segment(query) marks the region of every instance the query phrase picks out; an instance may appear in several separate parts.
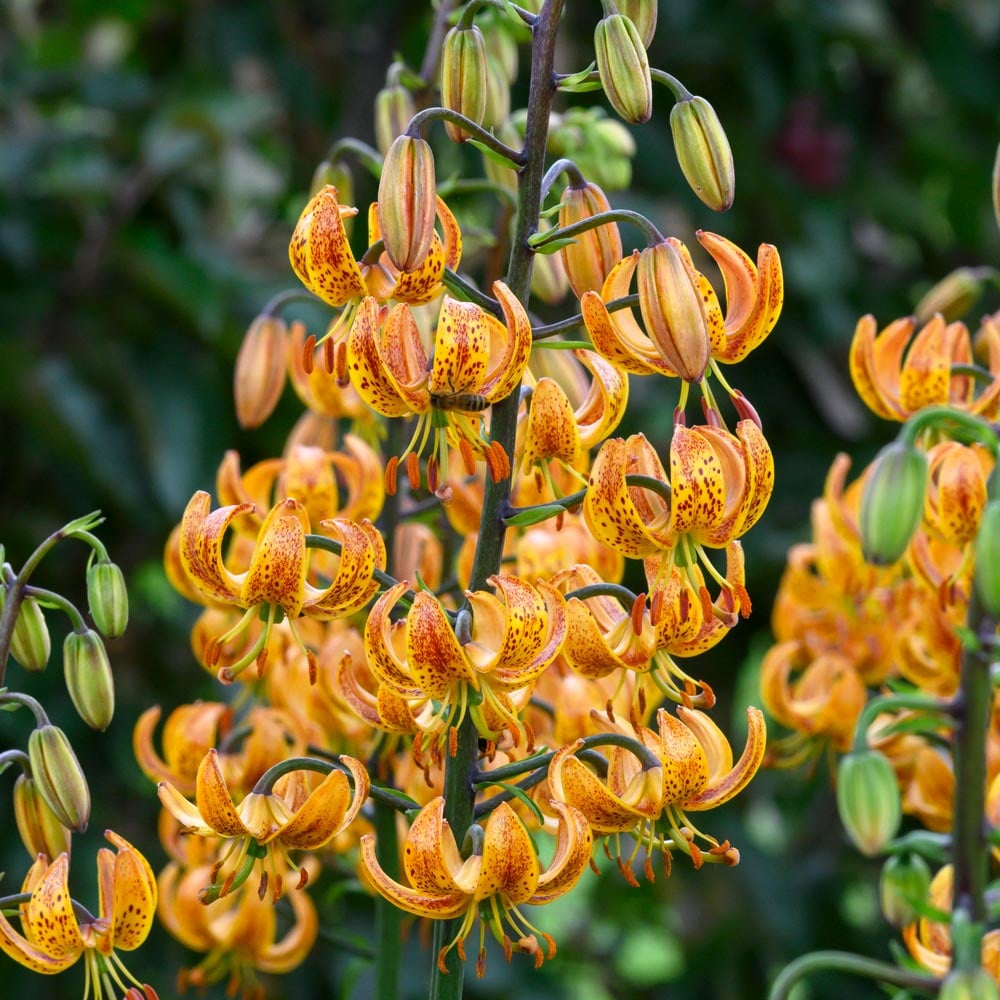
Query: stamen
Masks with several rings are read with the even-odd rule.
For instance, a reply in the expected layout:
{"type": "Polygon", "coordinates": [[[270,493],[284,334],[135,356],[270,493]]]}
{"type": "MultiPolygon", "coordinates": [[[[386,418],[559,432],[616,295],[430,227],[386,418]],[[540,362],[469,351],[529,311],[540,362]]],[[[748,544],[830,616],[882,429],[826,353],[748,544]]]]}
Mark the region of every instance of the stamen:
{"type": "Polygon", "coordinates": [[[464,437],[459,439],[459,449],[465,471],[468,476],[473,476],[475,473],[475,453],[471,443],[464,437]]]}
{"type": "Polygon", "coordinates": [[[631,611],[631,621],[633,633],[637,636],[641,635],[646,604],[646,593],[640,593],[633,603],[631,611]]]}
{"type": "Polygon", "coordinates": [[[342,341],[337,344],[334,366],[337,385],[342,388],[346,387],[349,383],[349,377],[347,369],[347,346],[346,341],[342,341]]]}
{"type": "Polygon", "coordinates": [[[411,452],[407,457],[406,462],[406,470],[411,490],[415,491],[419,489],[420,485],[420,472],[419,457],[415,452],[411,452]]]}
{"type": "Polygon", "coordinates": [[[301,362],[303,369],[307,375],[311,375],[314,369],[315,352],[316,344],[316,335],[309,335],[303,345],[301,362]]]}
{"type": "Polygon", "coordinates": [[[328,374],[333,374],[335,370],[335,357],[336,345],[332,337],[326,337],[322,343],[323,353],[323,360],[325,369],[328,374]]]}
{"type": "Polygon", "coordinates": [[[397,475],[399,460],[397,456],[391,456],[386,463],[385,476],[385,492],[391,496],[395,495],[397,491],[397,475]]]}

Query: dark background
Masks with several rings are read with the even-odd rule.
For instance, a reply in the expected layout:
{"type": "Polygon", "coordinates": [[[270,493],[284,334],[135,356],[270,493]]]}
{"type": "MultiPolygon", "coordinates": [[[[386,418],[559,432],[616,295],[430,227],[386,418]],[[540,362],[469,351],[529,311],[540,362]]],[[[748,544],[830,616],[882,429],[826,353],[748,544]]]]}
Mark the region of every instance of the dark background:
{"type": "MultiPolygon", "coordinates": [[[[224,449],[239,448],[245,464],[278,452],[300,405],[289,389],[269,425],[252,435],[236,428],[231,395],[232,366],[246,325],[272,293],[294,285],[286,245],[316,165],[333,139],[349,134],[373,142],[371,104],[394,52],[419,66],[428,24],[421,4],[406,2],[39,2],[14,0],[0,20],[0,536],[15,567],[59,523],[98,507],[108,518],[100,533],[130,578],[133,622],[111,649],[119,697],[117,717],[106,735],[92,738],[75,720],[54,656],[47,675],[29,678],[12,666],[8,682],[41,698],[74,739],[95,793],[91,832],[75,840],[74,889],[92,899],[92,857],[108,825],[146,849],[156,869],[164,860],[154,834],[155,792],[131,760],[131,726],[144,707],[220,696],[191,658],[185,633],[195,613],[164,582],[160,560],[164,540],[195,488],[211,488],[224,449]]],[[[988,0],[700,3],[672,0],[663,5],[650,60],[714,103],[736,155],[737,198],[726,217],[714,216],[688,192],[671,150],[668,92],[657,89],[653,122],[637,130],[632,188],[612,195],[614,205],[641,209],[663,230],[692,244],[699,226],[723,232],[750,252],[762,240],[779,245],[787,295],[779,327],[734,376],[761,413],[776,459],[777,489],[764,519],[745,540],[754,613],[700,670],[722,696],[721,724],[736,733],[743,704],[755,698],[753,668],[767,644],[770,606],[788,545],[807,535],[809,506],[836,451],[850,449],[860,466],[893,431],[862,410],[846,374],[846,350],[858,316],[872,311],[881,325],[910,312],[924,289],[957,265],[995,263],[1000,243],[990,204],[990,173],[998,137],[1000,7],[988,0]]],[[[705,817],[705,828],[740,846],[741,866],[695,872],[678,863],[671,879],[630,891],[612,870],[536,916],[558,938],[560,956],[537,973],[492,951],[487,980],[467,984],[469,998],[756,998],[785,962],[812,948],[846,948],[885,958],[892,937],[877,912],[876,866],[849,849],[838,826],[826,771],[814,774],[764,774],[731,806],[705,817]]],[[[307,969],[270,984],[275,997],[364,997],[370,988],[363,961],[321,942],[307,969]]],[[[174,969],[193,960],[159,932],[128,964],[170,997],[174,969]]],[[[62,545],[44,563],[36,581],[83,603],[84,547],[62,545]]],[[[570,2],[559,69],[586,66],[599,5],[570,2]]],[[[647,378],[633,381],[632,422],[655,438],[676,390],[647,378]]],[[[362,895],[328,899],[328,925],[339,937],[365,934],[371,905],[362,895]]],[[[82,967],[41,984],[4,960],[2,994],[27,986],[61,998],[79,995],[82,967]]],[[[0,859],[6,892],[15,892],[26,862],[10,821],[0,822],[0,859]]],[[[877,988],[830,977],[802,997],[879,996],[877,988]]],[[[21,713],[3,718],[0,746],[24,745],[28,723],[21,713]]],[[[421,997],[427,957],[412,956],[409,995],[421,997]]],[[[359,176],[356,204],[366,205],[375,188],[359,176]]],[[[991,290],[973,314],[1000,306],[991,290]]],[[[524,101],[524,71],[513,104],[524,101]]]]}

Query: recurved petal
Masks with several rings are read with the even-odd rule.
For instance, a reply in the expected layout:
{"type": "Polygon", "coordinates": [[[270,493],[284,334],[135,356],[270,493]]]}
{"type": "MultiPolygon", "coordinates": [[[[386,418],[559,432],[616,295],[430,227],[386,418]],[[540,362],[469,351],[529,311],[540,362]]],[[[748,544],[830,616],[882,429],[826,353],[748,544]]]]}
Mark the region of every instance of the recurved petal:
{"type": "Polygon", "coordinates": [[[81,954],[83,946],[77,923],[70,904],[68,888],[66,884],[67,856],[63,853],[52,866],[62,863],[62,893],[65,898],[65,906],[60,909],[62,920],[66,921],[65,910],[69,908],[68,923],[60,923],[51,933],[51,939],[47,932],[39,939],[37,944],[17,931],[0,910],[0,950],[22,966],[42,974],[52,974],[60,972],[72,965],[81,954]],[[72,940],[74,931],[79,944],[76,948],[66,946],[72,940]]]}
{"type": "MultiPolygon", "coordinates": [[[[247,831],[232,800],[232,796],[219,765],[217,752],[213,747],[205,756],[199,768],[196,783],[196,803],[202,822],[222,837],[241,837],[246,835],[247,831]]],[[[175,811],[174,815],[184,824],[184,818],[175,811]]],[[[161,802],[170,809],[169,804],[163,800],[161,785],[161,802]]]]}
{"type": "Polygon", "coordinates": [[[378,590],[379,584],[374,578],[374,571],[386,568],[386,551],[381,535],[368,520],[358,523],[340,518],[322,522],[320,526],[340,536],[341,550],[336,572],[329,586],[324,591],[305,584],[305,614],[319,619],[346,616],[365,606],[378,590]]]}
{"type": "Polygon", "coordinates": [[[593,376],[587,396],[575,411],[574,415],[577,425],[580,443],[583,449],[589,449],[605,439],[617,429],[626,410],[629,396],[629,383],[628,376],[596,352],[578,349],[572,352],[590,371],[593,376]]]}
{"type": "Polygon", "coordinates": [[[503,355],[498,357],[495,348],[491,353],[491,367],[480,392],[492,403],[501,401],[518,388],[529,360],[532,346],[532,332],[529,319],[522,303],[502,281],[495,281],[492,289],[499,302],[504,315],[506,328],[506,346],[503,355]]]}
{"type": "Polygon", "coordinates": [[[951,355],[948,349],[948,330],[941,314],[936,314],[914,337],[900,374],[899,385],[900,405],[905,413],[911,413],[926,406],[948,403],[951,375],[951,355]]]}
{"type": "Polygon", "coordinates": [[[478,857],[473,865],[462,858],[449,825],[443,816],[445,800],[439,796],[430,801],[420,812],[411,825],[405,840],[403,862],[407,877],[414,890],[431,896],[448,893],[458,892],[468,895],[474,891],[480,863],[478,857]]]}
{"type": "Polygon", "coordinates": [[[737,423],[736,434],[743,446],[747,472],[747,488],[738,531],[741,535],[750,529],[757,521],[766,507],[772,494],[774,485],[774,466],[772,453],[768,443],[761,430],[753,420],[745,419],[737,423]]]}
{"type": "Polygon", "coordinates": [[[183,832],[190,833],[195,833],[201,836],[214,836],[215,831],[207,825],[197,808],[191,803],[168,781],[161,781],[157,787],[158,796],[162,805],[179,823],[183,832]]]}
{"type": "Polygon", "coordinates": [[[431,396],[448,396],[467,392],[480,393],[485,385],[490,355],[490,337],[496,335],[494,328],[500,324],[474,303],[461,301],[445,295],[440,311],[434,342],[433,361],[427,388],[431,396]]]}
{"type": "Polygon", "coordinates": [[[694,732],[662,707],[657,713],[659,744],[659,754],[663,762],[664,798],[666,803],[676,802],[685,805],[705,789],[709,776],[708,760],[694,732]]]}
{"type": "Polygon", "coordinates": [[[417,684],[404,657],[402,661],[396,650],[394,635],[398,628],[407,629],[405,622],[394,624],[390,617],[390,613],[409,586],[406,581],[400,581],[384,593],[376,602],[367,616],[364,631],[365,653],[370,669],[380,683],[388,686],[398,695],[405,698],[418,698],[422,696],[421,688],[417,684]]]}
{"type": "Polygon", "coordinates": [[[276,504],[267,515],[258,535],[251,563],[241,586],[240,605],[248,608],[263,604],[280,606],[289,618],[297,618],[301,610],[305,594],[305,578],[307,569],[305,536],[310,530],[309,517],[301,502],[288,498],[276,504]]]}
{"type": "Polygon", "coordinates": [[[157,883],[151,868],[144,856],[123,838],[109,830],[104,835],[117,849],[116,855],[103,847],[98,853],[98,865],[102,875],[99,879],[101,915],[105,915],[108,902],[104,897],[105,885],[102,868],[110,867],[112,889],[110,907],[111,932],[107,939],[109,952],[112,947],[132,951],[144,942],[152,925],[157,905],[157,883]]]}
{"type": "Polygon", "coordinates": [[[515,576],[498,575],[490,578],[490,582],[502,593],[506,608],[504,637],[497,654],[493,676],[501,683],[510,686],[521,686],[541,673],[556,656],[563,642],[566,631],[566,616],[565,601],[560,593],[544,581],[539,581],[534,587],[515,576]]]}
{"type": "Polygon", "coordinates": [[[370,780],[367,772],[361,763],[354,758],[342,756],[341,761],[348,769],[354,781],[353,792],[346,776],[341,770],[332,771],[308,797],[289,822],[280,832],[281,843],[290,848],[311,850],[322,846],[344,829],[353,821],[368,795],[370,780]]]}
{"type": "Polygon", "coordinates": [[[581,451],[581,441],[574,413],[565,392],[554,380],[542,377],[534,387],[528,412],[523,459],[524,467],[528,468],[535,463],[556,459],[574,465],[579,458],[581,451]]]}
{"type": "MultiPolygon", "coordinates": [[[[29,902],[22,908],[26,935],[54,964],[41,971],[56,972],[71,965],[83,951],[83,942],[68,886],[69,857],[64,852],[49,866],[33,890],[29,902]]],[[[21,961],[16,952],[5,947],[5,951],[17,961],[21,961]]],[[[0,934],[0,943],[8,935],[0,934]]]]}
{"type": "MultiPolygon", "coordinates": [[[[605,303],[608,298],[607,288],[623,269],[630,280],[639,257],[633,256],[622,261],[615,267],[605,284],[604,297],[593,290],[585,292],[581,299],[581,312],[587,329],[596,352],[621,371],[642,375],[658,372],[662,374],[677,375],[666,364],[657,352],[651,341],[640,328],[628,308],[609,313],[605,303]]],[[[623,296],[628,294],[628,283],[625,281],[623,296]]]]}
{"type": "Polygon", "coordinates": [[[507,803],[501,803],[490,815],[486,824],[481,867],[475,890],[475,901],[480,902],[502,892],[505,899],[515,905],[529,901],[538,889],[540,870],[534,845],[523,823],[507,803]]]}
{"type": "Polygon", "coordinates": [[[633,828],[644,816],[626,805],[623,801],[611,792],[601,780],[573,755],[583,744],[581,739],[558,750],[549,766],[549,783],[552,794],[560,801],[567,803],[582,813],[591,827],[599,834],[624,832],[633,828]]]}
{"type": "Polygon", "coordinates": [[[680,424],[675,424],[670,449],[671,529],[678,534],[696,531],[708,534],[725,520],[727,509],[727,492],[742,494],[745,487],[745,469],[738,484],[732,481],[732,476],[740,470],[734,463],[728,463],[731,472],[730,483],[725,482],[724,469],[720,454],[704,434],[680,424]]]}
{"type": "Polygon", "coordinates": [[[434,595],[426,591],[420,591],[415,597],[407,618],[406,650],[409,669],[417,686],[424,695],[431,698],[447,697],[455,681],[476,681],[475,672],[467,659],[443,608],[434,595]]]}
{"type": "Polygon", "coordinates": [[[347,339],[347,371],[354,389],[367,405],[385,416],[395,417],[410,413],[409,401],[401,395],[397,382],[390,374],[382,357],[379,332],[380,312],[375,297],[368,296],[362,302],[358,309],[347,339]]]}
{"type": "Polygon", "coordinates": [[[879,334],[874,316],[868,314],[858,321],[849,351],[849,368],[856,389],[863,400],[874,413],[884,419],[901,421],[906,415],[900,407],[900,373],[903,355],[915,325],[913,318],[909,317],[896,320],[879,334]]]}
{"type": "Polygon", "coordinates": [[[185,510],[180,527],[180,562],[186,576],[198,591],[211,598],[236,604],[242,583],[242,575],[233,575],[224,565],[221,548],[224,534],[234,519],[242,514],[253,513],[253,504],[238,504],[211,510],[211,496],[203,490],[193,495],[185,510]]]}
{"type": "Polygon", "coordinates": [[[537,890],[529,902],[534,905],[541,905],[550,902],[574,888],[590,861],[593,839],[590,825],[582,812],[562,802],[550,801],[549,806],[559,814],[558,838],[553,859],[539,878],[537,890]]]}
{"type": "Polygon", "coordinates": [[[693,811],[704,810],[723,804],[741,791],[755,775],[763,759],[766,743],[766,726],[762,712],[751,705],[747,709],[748,731],[747,742],[739,760],[733,767],[731,746],[715,723],[705,713],[678,707],[677,712],[684,723],[694,733],[705,753],[709,769],[708,781],[702,791],[684,800],[682,806],[693,811]]]}
{"type": "Polygon", "coordinates": [[[254,954],[253,963],[256,969],[269,974],[284,974],[299,966],[309,953],[317,937],[319,926],[318,916],[314,905],[304,890],[299,890],[288,894],[293,914],[292,925],[281,939],[270,943],[254,954]]]}

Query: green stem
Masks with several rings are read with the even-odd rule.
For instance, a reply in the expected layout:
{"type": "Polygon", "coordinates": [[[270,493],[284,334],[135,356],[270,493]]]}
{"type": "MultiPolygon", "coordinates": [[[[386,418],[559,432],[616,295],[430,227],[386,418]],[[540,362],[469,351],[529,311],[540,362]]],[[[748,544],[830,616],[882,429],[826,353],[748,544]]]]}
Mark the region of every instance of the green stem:
{"type": "Polygon", "coordinates": [[[603,225],[614,222],[634,223],[646,236],[648,248],[664,242],[665,238],[651,221],[640,213],[626,209],[612,209],[596,214],[564,227],[557,227],[538,234],[533,239],[531,245],[534,251],[557,239],[570,238],[603,225]]]}
{"type": "MultiPolygon", "coordinates": [[[[579,313],[565,319],[535,328],[533,332],[533,340],[538,341],[546,339],[567,331],[578,328],[584,325],[583,315],[579,313]]],[[[630,308],[639,305],[639,294],[632,294],[621,298],[613,300],[605,304],[607,311],[612,312],[625,308],[630,308]]]]}
{"type": "Polygon", "coordinates": [[[867,749],[867,736],[869,728],[879,714],[901,710],[913,710],[925,712],[950,713],[952,709],[952,704],[937,697],[920,693],[911,694],[890,694],[877,696],[868,701],[857,720],[854,739],[853,751],[867,749]]]}
{"type": "Polygon", "coordinates": [[[5,703],[12,703],[29,708],[35,717],[36,723],[36,728],[52,725],[42,705],[32,697],[23,693],[0,690],[0,707],[5,703]]]}
{"type": "Polygon", "coordinates": [[[675,97],[678,102],[691,100],[693,96],[681,82],[677,78],[666,72],[658,69],[651,68],[650,75],[653,82],[666,86],[674,93],[675,97]]]}
{"type": "Polygon", "coordinates": [[[383,158],[377,150],[360,140],[350,137],[346,137],[336,141],[329,149],[326,158],[329,162],[334,163],[341,158],[343,153],[350,152],[356,154],[358,158],[376,179],[380,179],[383,162],[383,158]]]}
{"type": "Polygon", "coordinates": [[[573,160],[566,158],[560,158],[553,163],[544,174],[541,185],[541,194],[543,202],[556,180],[562,173],[566,173],[570,179],[570,187],[577,189],[584,188],[587,184],[586,178],[573,160]]]}
{"type": "Polygon", "coordinates": [[[960,411],[948,406],[928,406],[921,410],[903,425],[897,438],[900,442],[911,446],[915,445],[921,433],[926,429],[932,429],[944,431],[957,440],[969,443],[979,443],[986,447],[995,458],[998,453],[998,435],[990,424],[980,417],[960,411]]]}
{"type": "Polygon", "coordinates": [[[840,951],[820,951],[803,956],[786,966],[771,987],[767,1000],[788,1000],[795,985],[798,981],[816,972],[837,971],[860,976],[903,987],[936,991],[940,984],[939,980],[927,974],[914,972],[891,964],[840,951]]]}
{"type": "MultiPolygon", "coordinates": [[[[396,1000],[399,990],[401,946],[401,928],[402,912],[390,901],[379,895],[376,899],[375,930],[378,947],[375,969],[375,995],[378,1000],[396,1000]]],[[[398,882],[400,877],[399,848],[396,810],[381,802],[376,802],[374,808],[374,824],[381,865],[387,875],[398,882]]]]}
{"type": "Polygon", "coordinates": [[[427,124],[434,121],[445,121],[459,126],[470,133],[476,141],[509,160],[516,166],[523,166],[525,159],[524,153],[508,146],[491,133],[472,120],[456,111],[440,107],[431,107],[419,112],[410,120],[406,134],[415,137],[419,136],[421,129],[427,124]]]}
{"type": "Polygon", "coordinates": [[[74,631],[81,633],[87,630],[87,625],[82,615],[73,603],[55,592],[46,589],[29,586],[24,589],[23,597],[33,597],[42,605],[62,611],[71,621],[74,631]]]}
{"type": "Polygon", "coordinates": [[[451,291],[464,300],[472,302],[498,317],[502,317],[502,310],[498,301],[480,290],[463,277],[449,268],[445,268],[442,278],[442,283],[451,291]]]}
{"type": "Polygon", "coordinates": [[[437,77],[438,69],[444,38],[448,30],[450,13],[455,5],[455,0],[439,0],[436,8],[434,20],[431,32],[424,54],[419,74],[428,88],[437,77]]]}
{"type": "MultiPolygon", "coordinates": [[[[320,549],[340,555],[342,551],[341,543],[321,535],[307,534],[305,538],[307,547],[320,549]]],[[[372,576],[383,588],[388,589],[394,586],[399,582],[389,574],[377,568],[373,570],[372,576]]],[[[399,598],[399,602],[407,607],[411,604],[414,596],[414,592],[409,590],[399,598]]]]}

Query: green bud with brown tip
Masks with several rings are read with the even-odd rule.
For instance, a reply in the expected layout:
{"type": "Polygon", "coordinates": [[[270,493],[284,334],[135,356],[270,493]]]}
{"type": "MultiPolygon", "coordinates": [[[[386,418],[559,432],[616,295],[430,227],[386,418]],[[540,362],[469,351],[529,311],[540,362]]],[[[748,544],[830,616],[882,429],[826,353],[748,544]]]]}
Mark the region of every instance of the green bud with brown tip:
{"type": "Polygon", "coordinates": [[[57,726],[46,724],[34,730],[29,737],[28,752],[32,775],[40,793],[61,823],[72,831],[85,832],[90,814],[90,792],[84,773],[65,733],[57,726]]]}
{"type": "Polygon", "coordinates": [[[622,13],[616,13],[603,18],[595,30],[594,46],[599,76],[604,92],[615,111],[625,120],[633,124],[641,124],[650,118],[652,111],[652,90],[650,70],[645,47],[634,23],[622,13]]]}
{"type": "Polygon", "coordinates": [[[83,721],[92,728],[104,731],[113,719],[115,703],[115,693],[112,673],[106,650],[100,636],[92,630],[88,629],[83,632],[72,632],[66,637],[63,650],[64,672],[67,688],[78,713],[83,721]]]}
{"type": "Polygon", "coordinates": [[[859,750],[846,755],[840,760],[837,782],[837,803],[840,819],[851,840],[862,853],[869,856],[879,853],[895,836],[901,820],[901,798],[893,767],[884,755],[874,750],[859,750]]]}
{"type": "Polygon", "coordinates": [[[403,134],[394,140],[385,157],[378,193],[378,211],[385,248],[393,264],[402,271],[409,272],[418,269],[427,257],[433,237],[436,212],[436,190],[434,157],[430,145],[420,137],[403,134]]]}
{"type": "Polygon", "coordinates": [[[96,560],[88,567],[86,579],[88,601],[91,615],[100,632],[108,638],[116,638],[122,635],[127,627],[129,611],[128,593],[124,576],[119,566],[113,562],[102,560],[96,560]]]}
{"type": "Polygon", "coordinates": [[[376,148],[385,156],[388,152],[394,140],[405,132],[416,111],[414,100],[410,91],[402,85],[394,84],[385,87],[376,94],[374,113],[376,148]]]}
{"type": "Polygon", "coordinates": [[[865,480],[861,498],[859,520],[862,550],[866,560],[876,565],[891,565],[900,559],[905,552],[922,518],[928,477],[926,454],[911,444],[895,441],[884,447],[875,458],[865,480]]]}
{"type": "MultiPolygon", "coordinates": [[[[485,43],[482,32],[474,25],[465,29],[458,25],[449,30],[444,40],[441,61],[441,98],[443,107],[458,112],[478,124],[483,124],[487,103],[487,57],[485,43]]],[[[445,121],[445,130],[453,142],[463,142],[470,138],[470,133],[457,124],[445,121]]]]}
{"type": "Polygon", "coordinates": [[[684,176],[692,190],[704,204],[715,211],[724,211],[732,205],[735,193],[735,174],[731,147],[721,123],[711,104],[702,97],[690,96],[677,102],[671,111],[670,122],[676,156],[684,176]]]}
{"type": "MultiPolygon", "coordinates": [[[[30,596],[24,596],[19,607],[10,644],[10,653],[24,669],[33,672],[41,672],[46,668],[51,651],[51,641],[43,610],[36,599],[30,596]]],[[[7,596],[7,589],[0,585],[0,611],[1,613],[7,596]]]]}

